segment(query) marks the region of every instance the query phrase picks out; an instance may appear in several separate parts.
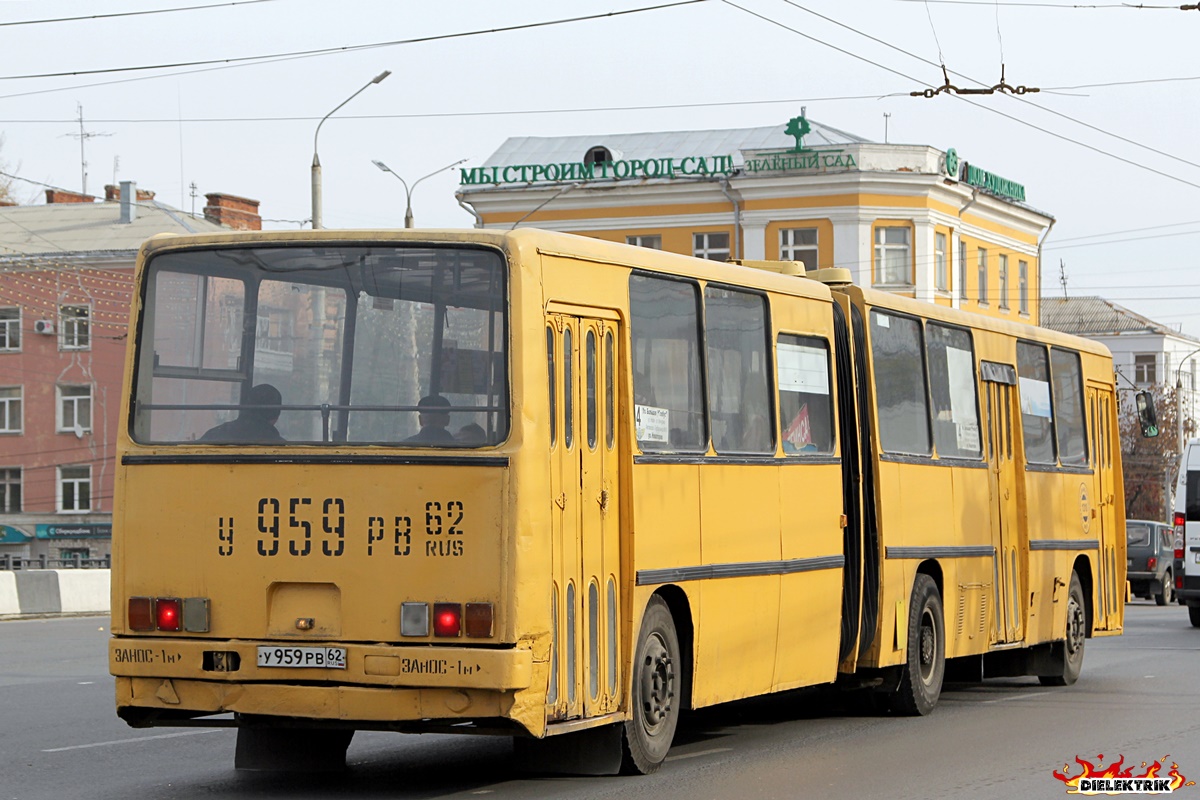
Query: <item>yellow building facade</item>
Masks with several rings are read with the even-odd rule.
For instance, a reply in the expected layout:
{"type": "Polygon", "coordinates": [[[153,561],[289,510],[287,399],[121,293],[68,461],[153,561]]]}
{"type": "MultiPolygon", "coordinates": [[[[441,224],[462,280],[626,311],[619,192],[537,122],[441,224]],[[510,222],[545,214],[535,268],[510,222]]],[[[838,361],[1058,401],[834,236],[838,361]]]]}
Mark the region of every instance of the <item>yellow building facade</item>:
{"type": "Polygon", "coordinates": [[[482,166],[462,169],[459,202],[476,216],[478,227],[508,229],[521,224],[715,259],[778,259],[802,261],[809,268],[846,267],[857,284],[961,309],[1037,324],[1041,281],[1040,246],[1055,219],[1025,202],[1025,187],[960,158],[953,148],[943,151],[927,145],[876,143],[811,120],[802,115],[777,126],[726,130],[508,139],[482,166]]]}

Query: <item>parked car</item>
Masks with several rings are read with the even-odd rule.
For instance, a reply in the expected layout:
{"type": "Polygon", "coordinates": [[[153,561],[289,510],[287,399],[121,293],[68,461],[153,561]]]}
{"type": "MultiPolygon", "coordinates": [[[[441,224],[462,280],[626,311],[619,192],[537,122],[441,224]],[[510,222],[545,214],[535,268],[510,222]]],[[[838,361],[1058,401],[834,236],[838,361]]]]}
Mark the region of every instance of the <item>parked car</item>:
{"type": "Polygon", "coordinates": [[[1153,597],[1156,603],[1161,606],[1171,602],[1174,596],[1173,560],[1174,552],[1174,529],[1166,523],[1143,520],[1127,520],[1127,554],[1128,560],[1127,575],[1132,595],[1146,599],[1153,597]]]}

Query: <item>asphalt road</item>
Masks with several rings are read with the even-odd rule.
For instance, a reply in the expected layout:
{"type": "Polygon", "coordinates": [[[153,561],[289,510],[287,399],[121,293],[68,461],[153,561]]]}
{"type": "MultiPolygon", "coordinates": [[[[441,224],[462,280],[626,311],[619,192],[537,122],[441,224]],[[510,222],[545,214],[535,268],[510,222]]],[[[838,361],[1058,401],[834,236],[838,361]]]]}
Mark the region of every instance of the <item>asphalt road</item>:
{"type": "MultiPolygon", "coordinates": [[[[0,621],[0,800],[211,798],[407,798],[490,796],[496,798],[796,798],[1059,798],[1066,788],[1051,775],[1079,757],[1107,764],[1123,755],[1127,766],[1164,758],[1190,780],[1200,781],[1200,629],[1191,628],[1185,608],[1138,602],[1127,607],[1127,632],[1123,637],[1089,640],[1082,677],[1073,688],[1043,688],[1033,679],[992,680],[980,685],[950,685],[931,717],[913,719],[876,716],[851,709],[825,692],[803,691],[704,710],[685,717],[666,765],[653,776],[596,778],[532,776],[514,772],[508,739],[359,733],[349,749],[350,769],[342,775],[318,778],[236,773],[232,767],[235,732],[223,729],[130,729],[116,718],[106,662],[107,617],[0,621]]],[[[1191,786],[1176,795],[1200,797],[1200,787],[1191,786]]]]}

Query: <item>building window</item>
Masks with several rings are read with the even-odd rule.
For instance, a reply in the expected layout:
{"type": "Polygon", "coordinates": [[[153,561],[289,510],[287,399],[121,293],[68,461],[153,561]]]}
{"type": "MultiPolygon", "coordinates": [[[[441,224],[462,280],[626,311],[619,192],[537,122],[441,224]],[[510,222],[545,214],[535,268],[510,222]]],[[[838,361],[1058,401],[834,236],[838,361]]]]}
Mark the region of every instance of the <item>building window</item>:
{"type": "Polygon", "coordinates": [[[614,160],[611,151],[607,148],[603,146],[594,146],[588,150],[584,157],[583,162],[586,166],[598,163],[610,163],[614,160]]]}
{"type": "Polygon", "coordinates": [[[20,322],[21,316],[19,307],[11,307],[7,308],[0,308],[0,352],[10,352],[20,350],[20,322]]]}
{"type": "Polygon", "coordinates": [[[1150,354],[1135,354],[1134,359],[1135,383],[1142,385],[1148,385],[1157,383],[1156,372],[1156,355],[1152,353],[1150,354]]]}
{"type": "Polygon", "coordinates": [[[86,512],[91,510],[91,466],[64,466],[58,468],[58,511],[63,512],[86,512]]]}
{"type": "Polygon", "coordinates": [[[977,248],[977,254],[978,276],[978,304],[983,305],[988,305],[988,284],[987,251],[983,248],[977,248]]]}
{"type": "Polygon", "coordinates": [[[1,387],[0,392],[0,433],[20,433],[23,427],[22,408],[22,397],[23,391],[21,387],[1,387]]]}
{"type": "Polygon", "coordinates": [[[1028,266],[1027,262],[1022,260],[1018,264],[1018,271],[1019,313],[1029,315],[1028,280],[1028,266]]]}
{"type": "Polygon", "coordinates": [[[79,435],[92,429],[92,387],[87,384],[77,386],[58,386],[59,405],[58,432],[73,432],[79,435]]]}
{"type": "Polygon", "coordinates": [[[945,233],[935,233],[935,251],[934,255],[935,267],[935,286],[936,290],[944,292],[949,291],[949,280],[947,258],[947,238],[945,233]]]}
{"type": "Polygon", "coordinates": [[[90,348],[90,308],[86,306],[62,306],[60,310],[61,344],[61,350],[85,350],[90,348]]]}
{"type": "Polygon", "coordinates": [[[662,237],[659,235],[639,235],[637,236],[626,236],[626,243],[631,245],[643,247],[651,249],[662,250],[662,237]]]}
{"type": "Polygon", "coordinates": [[[880,226],[875,229],[875,278],[877,284],[888,285],[911,285],[910,229],[906,227],[880,226]]]}
{"type": "Polygon", "coordinates": [[[999,295],[998,304],[1000,309],[1005,310],[1009,309],[1008,298],[1009,285],[1008,282],[1008,259],[1007,255],[1000,255],[998,267],[999,289],[999,295]]]}
{"type": "Polygon", "coordinates": [[[22,509],[22,473],[20,468],[11,467],[9,468],[0,468],[0,513],[19,513],[22,509]]]}
{"type": "Polygon", "coordinates": [[[730,254],[730,235],[726,232],[716,232],[712,233],[696,233],[693,237],[693,253],[695,257],[718,261],[728,261],[730,254]]]}
{"type": "Polygon", "coordinates": [[[807,270],[815,270],[818,266],[818,232],[816,228],[802,228],[798,229],[781,229],[780,234],[780,260],[802,262],[807,270]]]}
{"type": "Polygon", "coordinates": [[[966,243],[960,240],[958,251],[958,282],[959,298],[964,301],[968,299],[967,290],[967,247],[966,243]]]}

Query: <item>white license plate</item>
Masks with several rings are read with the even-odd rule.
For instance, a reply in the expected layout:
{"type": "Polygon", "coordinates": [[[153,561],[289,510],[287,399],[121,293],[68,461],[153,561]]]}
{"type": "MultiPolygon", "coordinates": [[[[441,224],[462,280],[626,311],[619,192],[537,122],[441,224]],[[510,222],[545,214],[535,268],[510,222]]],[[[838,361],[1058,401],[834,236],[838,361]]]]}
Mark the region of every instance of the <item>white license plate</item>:
{"type": "Polygon", "coordinates": [[[305,668],[346,669],[346,649],[339,647],[303,647],[257,646],[257,666],[264,667],[305,668]]]}

